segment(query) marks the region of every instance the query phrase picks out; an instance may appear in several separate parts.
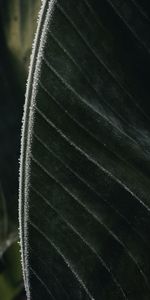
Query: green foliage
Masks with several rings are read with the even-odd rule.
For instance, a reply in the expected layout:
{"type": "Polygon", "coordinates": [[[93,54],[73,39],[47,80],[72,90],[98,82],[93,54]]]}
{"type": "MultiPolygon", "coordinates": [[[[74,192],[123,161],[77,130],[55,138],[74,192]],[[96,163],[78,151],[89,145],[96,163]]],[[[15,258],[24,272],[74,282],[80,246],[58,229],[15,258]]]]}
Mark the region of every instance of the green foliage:
{"type": "Polygon", "coordinates": [[[150,42],[149,35],[150,31],[149,10],[145,11],[146,1],[84,0],[61,0],[51,1],[45,0],[43,3],[35,42],[33,50],[28,81],[24,116],[20,176],[20,228],[24,277],[28,299],[54,299],[83,300],[87,299],[104,300],[134,299],[146,300],[150,299],[150,242],[149,238],[150,234],[150,121],[149,114],[150,42]]]}
{"type": "MultiPolygon", "coordinates": [[[[3,269],[1,269],[0,274],[0,291],[1,299],[8,300],[15,300],[15,298],[20,292],[23,289],[22,274],[20,266],[20,258],[19,247],[18,243],[13,243],[11,247],[7,248],[7,250],[3,256],[0,261],[3,266],[3,269]]],[[[22,299],[21,297],[20,300],[22,299]]]]}
{"type": "Polygon", "coordinates": [[[20,1],[16,0],[2,0],[0,3],[0,93],[1,97],[0,106],[0,135],[1,139],[0,156],[0,299],[5,300],[13,300],[18,295],[18,300],[23,299],[19,294],[23,287],[20,258],[19,247],[17,243],[18,237],[18,174],[19,165],[18,161],[20,153],[20,145],[21,123],[27,74],[31,50],[35,30],[37,23],[37,15],[41,3],[40,0],[33,1],[33,0],[20,1]]]}
{"type": "Polygon", "coordinates": [[[25,87],[24,79],[21,83],[22,78],[26,79],[26,74],[28,70],[29,63],[31,51],[31,47],[37,24],[37,17],[40,6],[40,0],[22,0],[20,1],[16,0],[8,1],[4,1],[1,7],[1,20],[4,32],[7,47],[10,53],[13,64],[16,72],[18,70],[18,78],[24,89],[25,87]]]}

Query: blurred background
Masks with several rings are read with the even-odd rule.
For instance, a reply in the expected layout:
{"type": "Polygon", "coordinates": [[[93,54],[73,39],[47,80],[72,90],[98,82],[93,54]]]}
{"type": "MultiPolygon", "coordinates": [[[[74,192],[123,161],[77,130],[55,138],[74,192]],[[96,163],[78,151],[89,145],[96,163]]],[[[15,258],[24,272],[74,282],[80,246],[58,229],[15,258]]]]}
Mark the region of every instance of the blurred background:
{"type": "Polygon", "coordinates": [[[0,300],[21,300],[25,299],[20,258],[20,249],[18,241],[18,187],[19,165],[20,148],[21,128],[26,84],[32,44],[37,24],[37,19],[40,6],[42,0],[0,0],[0,300]]]}

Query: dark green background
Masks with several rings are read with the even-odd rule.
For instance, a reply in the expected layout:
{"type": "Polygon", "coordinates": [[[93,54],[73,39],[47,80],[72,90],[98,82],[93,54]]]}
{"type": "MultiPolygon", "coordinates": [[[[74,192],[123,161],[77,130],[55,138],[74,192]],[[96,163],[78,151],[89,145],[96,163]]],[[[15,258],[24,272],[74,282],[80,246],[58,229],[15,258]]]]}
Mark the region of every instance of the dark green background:
{"type": "Polygon", "coordinates": [[[0,299],[5,300],[19,299],[24,299],[24,293],[21,266],[20,257],[20,248],[18,242],[18,183],[19,167],[20,145],[21,127],[27,75],[30,58],[31,49],[34,35],[37,23],[37,17],[40,6],[40,0],[1,0],[0,3],[0,96],[0,157],[0,299]]]}

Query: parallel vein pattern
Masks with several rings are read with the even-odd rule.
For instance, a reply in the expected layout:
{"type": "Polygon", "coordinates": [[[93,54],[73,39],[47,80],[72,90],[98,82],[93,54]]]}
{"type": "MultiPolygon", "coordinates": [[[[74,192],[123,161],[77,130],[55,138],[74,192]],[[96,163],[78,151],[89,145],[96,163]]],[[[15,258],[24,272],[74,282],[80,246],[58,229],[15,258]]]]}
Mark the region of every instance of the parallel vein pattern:
{"type": "Polygon", "coordinates": [[[28,107],[24,124],[25,128],[24,141],[22,148],[22,197],[23,207],[26,217],[22,218],[23,254],[28,256],[23,260],[29,293],[29,299],[76,300],[108,300],[135,299],[146,300],[150,299],[150,187],[150,133],[149,100],[150,56],[150,15],[146,7],[146,0],[142,3],[138,0],[78,0],[74,1],[57,0],[53,2],[45,0],[45,9],[41,19],[40,31],[43,38],[35,43],[34,52],[35,67],[30,72],[31,79],[29,83],[27,97],[28,107]],[[51,20],[47,24],[45,18],[51,20]]]}

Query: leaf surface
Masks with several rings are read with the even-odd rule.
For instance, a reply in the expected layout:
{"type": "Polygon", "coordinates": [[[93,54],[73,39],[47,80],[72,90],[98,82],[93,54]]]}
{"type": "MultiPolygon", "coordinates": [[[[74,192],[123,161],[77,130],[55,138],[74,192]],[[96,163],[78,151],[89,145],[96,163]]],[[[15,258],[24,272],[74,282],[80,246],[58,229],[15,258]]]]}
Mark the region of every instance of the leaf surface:
{"type": "Polygon", "coordinates": [[[150,296],[150,244],[149,240],[150,232],[150,146],[149,85],[150,67],[149,45],[150,20],[144,12],[146,8],[140,6],[138,2],[132,1],[98,0],[67,1],[63,0],[43,1],[31,62],[26,95],[22,141],[20,184],[20,228],[24,277],[28,299],[68,299],[73,300],[82,299],[138,299],[147,300],[150,296]]]}

